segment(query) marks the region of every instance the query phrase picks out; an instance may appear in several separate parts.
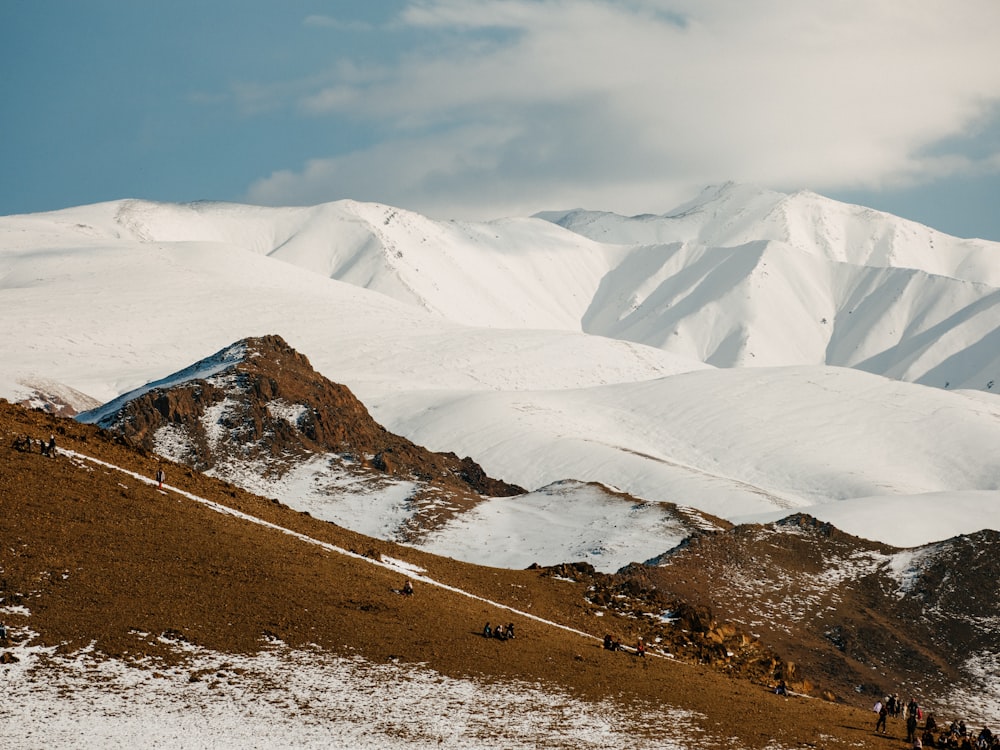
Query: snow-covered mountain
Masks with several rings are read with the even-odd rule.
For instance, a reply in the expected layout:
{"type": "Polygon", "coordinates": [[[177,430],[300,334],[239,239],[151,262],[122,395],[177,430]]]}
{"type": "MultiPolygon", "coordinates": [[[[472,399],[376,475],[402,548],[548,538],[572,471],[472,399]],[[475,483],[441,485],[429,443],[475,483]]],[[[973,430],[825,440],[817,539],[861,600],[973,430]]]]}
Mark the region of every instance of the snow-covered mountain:
{"type": "Polygon", "coordinates": [[[386,206],[345,201],[308,208],[272,208],[206,203],[178,205],[123,201],[0,220],[0,394],[12,400],[57,398],[83,409],[164,377],[248,336],[280,334],[330,380],[348,385],[383,426],[433,450],[471,456],[491,475],[533,490],[563,480],[601,483],[645,500],[678,502],[732,519],[807,508],[817,516],[851,506],[837,524],[849,532],[898,544],[917,544],[1000,524],[1000,466],[993,449],[1000,436],[1000,405],[992,393],[1000,379],[1000,244],[953,238],[892,216],[802,193],[787,196],[746,186],[726,184],[663,216],[623,217],[579,211],[486,223],[440,222],[386,206]],[[905,523],[870,523],[873,506],[905,523]],[[899,510],[917,505],[923,510],[917,520],[899,510]]]}
{"type": "Polygon", "coordinates": [[[433,453],[380,427],[346,387],[328,381],[313,370],[306,358],[275,336],[243,340],[177,373],[126,394],[94,410],[79,414],[77,419],[120,434],[125,442],[326,520],[373,537],[400,542],[462,560],[516,568],[586,559],[608,572],[661,553],[696,532],[728,528],[728,524],[689,507],[660,502],[643,502],[600,485],[565,480],[532,492],[489,478],[471,458],[460,459],[452,453],[433,453]]]}

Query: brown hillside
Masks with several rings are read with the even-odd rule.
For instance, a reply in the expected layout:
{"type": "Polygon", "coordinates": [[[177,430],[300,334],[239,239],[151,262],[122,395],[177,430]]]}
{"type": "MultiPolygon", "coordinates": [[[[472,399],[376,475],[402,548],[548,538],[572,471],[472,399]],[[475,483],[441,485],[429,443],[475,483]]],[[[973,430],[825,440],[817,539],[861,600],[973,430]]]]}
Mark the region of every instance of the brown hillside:
{"type": "Polygon", "coordinates": [[[850,535],[802,513],[772,524],[739,526],[719,533],[699,535],[659,559],[658,564],[644,571],[649,584],[663,595],[679,598],[755,633],[796,666],[816,688],[844,696],[854,692],[874,700],[893,692],[915,696],[926,705],[946,706],[953,688],[966,680],[959,667],[974,653],[1000,653],[1000,637],[995,628],[1000,606],[995,593],[1000,571],[1000,533],[987,531],[904,552],[903,558],[912,560],[908,586],[903,586],[889,561],[901,550],[850,535]]]}
{"type": "MultiPolygon", "coordinates": [[[[423,663],[447,676],[481,675],[494,682],[515,678],[561,687],[584,699],[610,699],[629,711],[635,701],[680,706],[704,715],[695,744],[728,742],[747,747],[785,746],[884,748],[899,744],[872,734],[870,710],[813,699],[779,697],[754,680],[729,678],[707,666],[605,651],[597,640],[608,631],[628,643],[647,630],[641,620],[615,614],[587,601],[587,587],[546,570],[509,571],[467,565],[355,534],[174,464],[167,464],[168,487],[162,491],[123,472],[64,454],[54,458],[12,450],[11,443],[20,433],[39,438],[54,434],[59,445],[151,478],[158,464],[154,456],[136,451],[99,429],[2,403],[0,407],[0,595],[6,605],[21,604],[31,612],[7,617],[15,637],[32,630],[34,642],[73,651],[93,643],[97,652],[129,659],[151,656],[175,664],[186,659],[170,642],[183,640],[223,652],[250,653],[274,635],[293,646],[313,643],[330,653],[360,655],[377,662],[393,659],[423,663]],[[592,640],[420,581],[412,598],[393,593],[403,583],[399,574],[207,508],[174,488],[236,509],[282,527],[375,558],[387,556],[421,566],[431,579],[594,635],[592,640]],[[484,622],[514,621],[519,637],[508,644],[485,639],[478,633],[484,622]]],[[[658,723],[650,721],[647,730],[655,737],[658,723]]]]}

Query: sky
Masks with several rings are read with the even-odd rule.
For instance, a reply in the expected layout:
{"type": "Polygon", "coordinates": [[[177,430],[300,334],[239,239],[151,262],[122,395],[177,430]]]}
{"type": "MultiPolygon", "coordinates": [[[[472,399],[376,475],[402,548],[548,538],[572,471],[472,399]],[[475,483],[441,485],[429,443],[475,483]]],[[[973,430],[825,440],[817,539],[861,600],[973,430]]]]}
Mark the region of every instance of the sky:
{"type": "Polygon", "coordinates": [[[346,198],[390,204],[438,218],[485,219],[580,207],[628,214],[667,212],[708,185],[733,180],[785,191],[803,189],[894,213],[957,236],[1000,240],[1000,3],[982,0],[946,5],[935,0],[815,2],[700,0],[383,0],[377,3],[343,0],[159,2],[148,0],[7,0],[0,7],[0,161],[0,215],[41,211],[123,198],[169,201],[221,200],[271,205],[309,205],[346,198]]]}

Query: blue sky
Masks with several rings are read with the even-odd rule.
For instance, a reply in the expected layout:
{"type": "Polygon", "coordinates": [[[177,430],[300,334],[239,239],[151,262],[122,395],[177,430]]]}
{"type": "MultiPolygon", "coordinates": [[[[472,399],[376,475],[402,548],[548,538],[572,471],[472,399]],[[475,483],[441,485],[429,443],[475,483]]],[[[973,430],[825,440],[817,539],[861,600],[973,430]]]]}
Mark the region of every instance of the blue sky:
{"type": "Polygon", "coordinates": [[[254,0],[5,0],[0,6],[0,215],[135,197],[166,201],[221,200],[300,206],[344,198],[387,203],[441,218],[484,219],[577,207],[632,213],[669,211],[708,185],[732,179],[785,191],[804,188],[920,221],[953,235],[1000,238],[1000,2],[971,0],[946,5],[935,0],[845,0],[839,3],[773,0],[378,0],[289,0],[285,2],[254,0]]]}

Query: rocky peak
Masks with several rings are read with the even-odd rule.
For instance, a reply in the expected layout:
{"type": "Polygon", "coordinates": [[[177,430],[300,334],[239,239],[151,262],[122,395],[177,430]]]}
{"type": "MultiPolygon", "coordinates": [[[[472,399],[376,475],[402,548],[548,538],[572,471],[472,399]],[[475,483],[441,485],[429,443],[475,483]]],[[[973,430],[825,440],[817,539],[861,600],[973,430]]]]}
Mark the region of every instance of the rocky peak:
{"type": "Polygon", "coordinates": [[[227,461],[264,462],[269,473],[280,475],[300,461],[314,454],[337,454],[370,472],[429,484],[468,494],[507,496],[523,493],[522,488],[491,478],[471,459],[430,451],[384,429],[346,386],[329,380],[314,370],[307,357],[295,350],[278,335],[245,339],[178,373],[113,402],[115,409],[106,407],[80,415],[81,421],[96,421],[100,426],[117,432],[135,446],[150,451],[171,443],[173,457],[200,471],[210,470],[227,461]]]}

